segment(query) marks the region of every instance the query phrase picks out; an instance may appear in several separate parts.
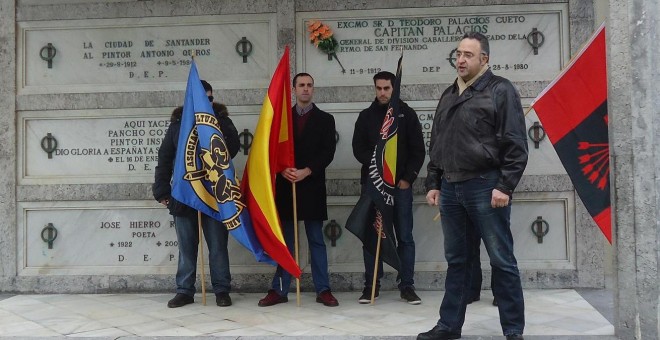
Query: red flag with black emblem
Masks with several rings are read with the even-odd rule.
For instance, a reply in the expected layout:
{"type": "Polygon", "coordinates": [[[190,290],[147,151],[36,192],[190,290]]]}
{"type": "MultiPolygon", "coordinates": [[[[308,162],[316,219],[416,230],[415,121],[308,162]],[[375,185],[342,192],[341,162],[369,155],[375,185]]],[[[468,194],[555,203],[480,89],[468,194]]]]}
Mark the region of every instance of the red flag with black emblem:
{"type": "Polygon", "coordinates": [[[607,81],[605,27],[604,23],[585,46],[561,73],[530,105],[534,109],[584,205],[609,242],[612,243],[611,213],[610,201],[608,121],[607,110],[607,81]]]}

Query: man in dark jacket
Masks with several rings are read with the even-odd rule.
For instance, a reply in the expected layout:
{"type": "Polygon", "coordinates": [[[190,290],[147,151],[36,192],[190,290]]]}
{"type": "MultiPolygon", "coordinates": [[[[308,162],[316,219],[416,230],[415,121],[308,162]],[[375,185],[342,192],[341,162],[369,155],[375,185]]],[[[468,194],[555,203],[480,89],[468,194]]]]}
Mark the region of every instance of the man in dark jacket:
{"type": "MultiPolygon", "coordinates": [[[[199,236],[198,231],[198,216],[197,211],[171,197],[171,180],[173,172],[181,123],[183,107],[177,107],[172,113],[171,122],[159,149],[158,164],[155,170],[155,181],[152,187],[154,198],[169,209],[170,213],[174,218],[179,250],[178,266],[176,276],[176,296],[168,302],[168,307],[173,308],[180,307],[194,302],[195,286],[199,236]]],[[[211,281],[216,298],[216,304],[223,307],[230,306],[232,302],[229,295],[231,279],[227,244],[228,238],[228,231],[222,223],[202,213],[202,227],[209,251],[209,262],[211,281]]],[[[209,83],[202,80],[203,85],[211,102],[228,150],[232,158],[237,154],[240,144],[237,131],[228,115],[225,105],[213,102],[212,89],[209,83]]]]}
{"type": "MultiPolygon", "coordinates": [[[[397,252],[401,262],[401,266],[398,276],[401,298],[411,304],[420,304],[421,300],[414,291],[414,279],[415,247],[413,232],[412,199],[413,200],[412,186],[424,161],[425,155],[425,149],[421,126],[417,113],[403,101],[399,101],[400,108],[398,122],[396,177],[397,186],[394,199],[394,228],[397,244],[397,252]]],[[[361,171],[361,181],[363,188],[368,178],[368,168],[370,164],[388,106],[392,95],[394,82],[396,78],[394,74],[383,71],[373,76],[376,94],[376,98],[370,107],[360,112],[356,122],[352,141],[353,153],[356,159],[362,164],[361,171]]],[[[365,267],[365,287],[357,302],[365,304],[370,302],[374,271],[375,257],[363,247],[363,255],[365,267]]],[[[379,264],[375,295],[379,296],[380,280],[383,274],[381,258],[379,264]]]]}
{"type": "MultiPolygon", "coordinates": [[[[281,221],[285,240],[290,252],[294,252],[293,192],[292,183],[296,183],[297,220],[304,220],[311,260],[312,277],[317,295],[316,301],[330,307],[338,306],[338,302],[331,292],[329,284],[328,264],[322,224],[327,218],[326,183],[325,170],[333,160],[336,147],[335,126],[334,117],[318,108],[312,101],[314,86],[314,79],[308,73],[299,73],[293,79],[293,87],[296,103],[292,110],[293,119],[295,168],[286,168],[276,177],[276,204],[281,221]]],[[[272,280],[271,288],[265,297],[259,301],[258,305],[264,307],[286,302],[292,276],[279,265],[272,280]]]]}
{"type": "Polygon", "coordinates": [[[497,300],[503,333],[508,340],[523,340],[524,318],[524,304],[519,271],[513,249],[513,240],[510,228],[511,196],[523,173],[527,163],[527,147],[524,116],[518,93],[509,80],[494,75],[488,68],[489,52],[488,40],[483,34],[471,32],[463,37],[456,51],[458,76],[454,84],[444,91],[437,106],[431,135],[427,182],[427,200],[430,205],[440,205],[446,258],[448,265],[444,296],[440,309],[440,318],[435,327],[429,331],[418,335],[419,340],[460,339],[467,305],[471,299],[470,290],[473,268],[479,262],[474,248],[479,246],[478,239],[472,235],[480,235],[488,252],[492,269],[493,294],[497,300]]]}

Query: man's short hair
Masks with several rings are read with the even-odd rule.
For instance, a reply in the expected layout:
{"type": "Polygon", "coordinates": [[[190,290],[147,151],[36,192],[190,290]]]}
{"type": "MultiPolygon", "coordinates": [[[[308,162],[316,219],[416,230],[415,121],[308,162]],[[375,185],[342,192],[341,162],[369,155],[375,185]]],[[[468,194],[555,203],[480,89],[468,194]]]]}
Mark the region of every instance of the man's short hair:
{"type": "Polygon", "coordinates": [[[212,93],[213,88],[212,87],[207,81],[203,80],[201,80],[201,82],[205,91],[205,92],[209,92],[210,90],[212,93]]]}
{"type": "Polygon", "coordinates": [[[310,74],[303,72],[296,74],[293,79],[292,84],[293,87],[296,87],[296,84],[298,77],[305,76],[309,77],[313,80],[311,81],[314,82],[314,79],[310,74]]]}
{"type": "Polygon", "coordinates": [[[488,38],[484,35],[482,33],[476,32],[469,32],[464,34],[464,35],[461,39],[461,41],[465,39],[473,39],[479,41],[482,53],[486,55],[487,56],[489,56],[490,51],[489,50],[489,45],[488,38]]]}
{"type": "Polygon", "coordinates": [[[395,84],[396,77],[393,73],[386,71],[381,71],[374,75],[373,80],[375,85],[377,80],[389,80],[393,86],[394,82],[395,84]]]}

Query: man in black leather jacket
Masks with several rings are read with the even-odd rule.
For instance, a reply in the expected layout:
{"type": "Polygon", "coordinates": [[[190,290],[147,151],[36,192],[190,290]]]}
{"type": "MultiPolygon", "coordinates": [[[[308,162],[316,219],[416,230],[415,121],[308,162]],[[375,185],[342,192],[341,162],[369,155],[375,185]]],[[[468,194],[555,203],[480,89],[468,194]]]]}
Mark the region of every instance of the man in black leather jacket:
{"type": "Polygon", "coordinates": [[[524,116],[518,93],[508,79],[493,75],[488,66],[489,56],[488,39],[480,33],[470,32],[463,37],[456,51],[458,76],[455,83],[444,91],[437,106],[431,135],[427,181],[427,200],[430,205],[440,205],[446,258],[448,265],[444,296],[440,309],[440,318],[435,327],[429,331],[418,335],[418,339],[460,339],[467,304],[471,301],[470,287],[474,265],[480,264],[474,250],[479,245],[475,235],[480,235],[489,254],[493,278],[493,293],[498,302],[502,331],[508,340],[523,339],[524,321],[524,303],[520,276],[513,250],[513,240],[510,228],[511,196],[523,173],[527,163],[527,146],[524,116]]]}
{"type": "MultiPolygon", "coordinates": [[[[182,107],[177,107],[172,113],[171,122],[159,149],[158,164],[155,169],[155,181],[152,187],[154,197],[157,201],[166,206],[174,217],[179,253],[178,265],[176,277],[176,296],[168,302],[168,307],[173,308],[180,307],[194,302],[199,235],[197,211],[171,197],[171,180],[173,172],[179,134],[181,125],[182,107]]],[[[209,261],[211,281],[216,298],[216,304],[223,307],[229,306],[233,303],[229,295],[231,279],[227,244],[228,238],[228,231],[222,223],[202,213],[202,227],[209,251],[209,261]]],[[[237,154],[240,144],[237,131],[228,114],[226,106],[213,101],[211,85],[202,79],[203,85],[211,102],[228,150],[232,158],[237,154]]]]}

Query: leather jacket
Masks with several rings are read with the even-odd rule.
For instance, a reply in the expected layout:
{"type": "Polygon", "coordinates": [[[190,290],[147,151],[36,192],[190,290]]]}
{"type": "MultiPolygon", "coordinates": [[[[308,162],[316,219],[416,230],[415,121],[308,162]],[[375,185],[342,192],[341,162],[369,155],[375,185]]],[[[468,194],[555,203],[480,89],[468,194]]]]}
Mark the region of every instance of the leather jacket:
{"type": "Polygon", "coordinates": [[[429,153],[430,161],[427,167],[428,173],[426,183],[426,190],[440,189],[442,176],[449,182],[458,182],[474,178],[493,170],[500,170],[499,180],[495,188],[504,193],[511,195],[523,174],[528,160],[528,150],[524,116],[518,92],[508,79],[497,76],[489,70],[460,95],[456,82],[445,90],[441,97],[437,107],[432,128],[429,153]]]}

